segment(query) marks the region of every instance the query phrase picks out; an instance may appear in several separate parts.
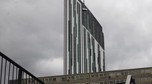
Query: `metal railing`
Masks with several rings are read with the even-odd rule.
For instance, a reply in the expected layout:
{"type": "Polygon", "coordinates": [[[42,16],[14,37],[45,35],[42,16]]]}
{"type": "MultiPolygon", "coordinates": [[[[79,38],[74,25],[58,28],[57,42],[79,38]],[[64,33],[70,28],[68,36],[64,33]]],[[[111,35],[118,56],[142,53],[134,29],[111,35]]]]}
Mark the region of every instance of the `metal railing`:
{"type": "Polygon", "coordinates": [[[43,82],[33,75],[18,64],[12,60],[2,53],[0,51],[0,84],[44,84],[43,82]]]}

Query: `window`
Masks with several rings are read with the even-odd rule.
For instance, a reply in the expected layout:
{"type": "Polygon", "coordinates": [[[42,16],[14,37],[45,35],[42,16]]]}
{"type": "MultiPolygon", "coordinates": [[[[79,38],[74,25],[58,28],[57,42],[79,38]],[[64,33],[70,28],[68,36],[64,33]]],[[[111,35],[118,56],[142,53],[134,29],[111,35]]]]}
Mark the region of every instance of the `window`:
{"type": "Polygon", "coordinates": [[[100,84],[104,84],[103,80],[102,82],[101,80],[100,84]]]}
{"type": "Polygon", "coordinates": [[[52,81],[52,78],[49,78],[49,81],[52,81]]]}
{"type": "Polygon", "coordinates": [[[66,81],[66,78],[64,77],[63,76],[62,81],[66,81]]]}
{"type": "Polygon", "coordinates": [[[116,75],[119,76],[122,74],[118,72],[117,71],[116,75]]]}
{"type": "Polygon", "coordinates": [[[98,77],[98,74],[94,75],[97,77],[98,77]]]}
{"type": "Polygon", "coordinates": [[[128,75],[128,72],[125,72],[125,75],[128,75]]]}
{"type": "Polygon", "coordinates": [[[82,75],[80,75],[80,79],[83,79],[85,77],[82,75]]]}
{"type": "Polygon", "coordinates": [[[124,72],[121,72],[121,75],[124,75],[124,72]]]}
{"type": "Polygon", "coordinates": [[[88,79],[89,79],[89,75],[85,75],[85,78],[88,79]]]}
{"type": "Polygon", "coordinates": [[[109,79],[111,79],[111,76],[108,76],[109,79]]]}
{"type": "Polygon", "coordinates": [[[73,79],[74,79],[74,76],[70,77],[73,79]]]}
{"type": "Polygon", "coordinates": [[[56,78],[53,78],[53,82],[57,81],[56,80],[56,78]]]}
{"type": "Polygon", "coordinates": [[[45,82],[48,82],[48,78],[45,78],[45,82]]]}
{"type": "Polygon", "coordinates": [[[115,77],[115,73],[110,73],[109,76],[111,77],[115,77]]]}
{"type": "Polygon", "coordinates": [[[104,75],[105,74],[100,74],[100,77],[103,77],[104,75]]]}
{"type": "Polygon", "coordinates": [[[114,81],[110,81],[110,84],[114,84],[114,81]]]}
{"type": "Polygon", "coordinates": [[[92,77],[94,77],[93,73],[91,76],[92,77]]]}
{"type": "Polygon", "coordinates": [[[106,72],[104,75],[105,76],[107,76],[106,72]]]}

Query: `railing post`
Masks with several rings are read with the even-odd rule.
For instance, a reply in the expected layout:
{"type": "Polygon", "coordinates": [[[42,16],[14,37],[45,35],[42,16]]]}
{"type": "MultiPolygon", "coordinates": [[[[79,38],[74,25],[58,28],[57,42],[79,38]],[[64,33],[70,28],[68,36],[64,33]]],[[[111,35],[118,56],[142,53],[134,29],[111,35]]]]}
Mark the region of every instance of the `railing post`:
{"type": "Polygon", "coordinates": [[[21,84],[22,80],[22,71],[23,70],[19,69],[18,80],[18,84],[21,84]]]}

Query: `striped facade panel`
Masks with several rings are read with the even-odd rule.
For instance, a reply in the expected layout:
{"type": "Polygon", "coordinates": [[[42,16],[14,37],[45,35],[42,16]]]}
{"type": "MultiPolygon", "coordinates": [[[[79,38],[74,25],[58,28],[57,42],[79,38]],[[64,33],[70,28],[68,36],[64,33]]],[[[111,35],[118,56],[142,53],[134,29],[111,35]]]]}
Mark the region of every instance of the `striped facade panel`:
{"type": "Polygon", "coordinates": [[[86,64],[85,72],[89,73],[92,72],[99,72],[103,71],[103,65],[104,67],[103,60],[103,54],[104,50],[97,41],[85,27],[84,31],[85,29],[84,34],[84,43],[87,44],[83,46],[85,46],[84,52],[85,54],[84,55],[86,56],[84,56],[86,59],[84,63],[85,66],[86,64]]]}

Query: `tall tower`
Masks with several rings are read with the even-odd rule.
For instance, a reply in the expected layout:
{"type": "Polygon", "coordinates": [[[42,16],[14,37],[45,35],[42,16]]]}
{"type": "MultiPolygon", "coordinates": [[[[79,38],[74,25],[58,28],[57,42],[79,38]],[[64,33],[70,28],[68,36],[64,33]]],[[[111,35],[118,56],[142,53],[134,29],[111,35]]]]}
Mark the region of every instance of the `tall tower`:
{"type": "Polygon", "coordinates": [[[104,35],[102,31],[102,27],[93,15],[81,0],[64,0],[64,74],[74,74],[85,73],[96,72],[100,72],[105,70],[105,57],[104,40],[104,35]]]}

